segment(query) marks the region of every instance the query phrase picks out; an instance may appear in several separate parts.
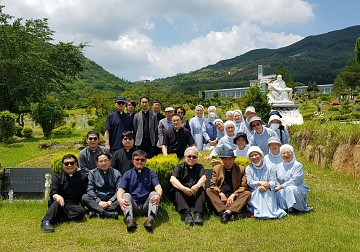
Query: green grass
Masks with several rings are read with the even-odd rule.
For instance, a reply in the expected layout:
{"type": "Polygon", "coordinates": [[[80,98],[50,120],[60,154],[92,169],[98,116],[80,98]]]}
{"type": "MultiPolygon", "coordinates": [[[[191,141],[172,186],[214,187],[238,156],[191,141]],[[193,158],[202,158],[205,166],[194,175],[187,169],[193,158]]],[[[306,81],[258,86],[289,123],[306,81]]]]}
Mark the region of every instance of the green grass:
{"type": "Polygon", "coordinates": [[[163,202],[160,207],[159,214],[156,220],[156,225],[153,233],[147,233],[142,225],[146,217],[138,218],[139,229],[134,233],[128,234],[122,218],[117,221],[113,220],[89,219],[85,222],[75,223],[66,223],[56,226],[56,233],[45,234],[39,229],[40,222],[47,209],[45,202],[37,201],[0,201],[0,251],[147,251],[289,251],[360,251],[359,243],[360,235],[359,229],[360,223],[358,205],[360,201],[360,192],[359,181],[355,178],[330,171],[330,169],[322,168],[301,159],[306,171],[306,183],[310,186],[309,203],[314,209],[311,213],[300,215],[289,215],[280,220],[267,220],[243,219],[223,225],[215,215],[210,215],[205,221],[203,227],[189,227],[182,223],[172,204],[163,202]]]}

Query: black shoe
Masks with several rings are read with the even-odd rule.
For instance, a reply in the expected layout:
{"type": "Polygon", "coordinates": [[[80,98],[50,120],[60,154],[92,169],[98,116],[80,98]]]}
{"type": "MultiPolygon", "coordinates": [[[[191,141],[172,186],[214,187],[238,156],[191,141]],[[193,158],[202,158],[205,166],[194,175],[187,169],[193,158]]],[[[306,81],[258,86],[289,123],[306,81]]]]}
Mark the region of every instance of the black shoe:
{"type": "Polygon", "coordinates": [[[238,214],[234,213],[230,215],[229,221],[236,221],[237,219],[237,215],[238,214]]]}
{"type": "Polygon", "coordinates": [[[194,216],[194,223],[197,225],[202,226],[203,224],[202,214],[200,212],[196,212],[194,216]]]}
{"type": "Polygon", "coordinates": [[[224,224],[228,222],[229,220],[230,215],[226,212],[224,211],[225,212],[221,212],[219,216],[222,223],[224,223],[224,224]]]}
{"type": "Polygon", "coordinates": [[[127,218],[127,231],[130,232],[134,231],[137,227],[137,225],[133,218],[129,218],[128,220],[127,218]]]}
{"type": "Polygon", "coordinates": [[[149,219],[149,218],[145,221],[144,225],[145,229],[150,232],[153,230],[154,219],[149,219]]]}
{"type": "Polygon", "coordinates": [[[41,222],[41,226],[40,226],[42,231],[46,233],[50,233],[55,231],[54,227],[51,225],[50,221],[46,220],[44,220],[41,222]]]}
{"type": "Polygon", "coordinates": [[[106,217],[108,218],[112,218],[117,220],[118,218],[118,212],[106,212],[106,217]]]}
{"type": "Polygon", "coordinates": [[[193,226],[194,221],[193,217],[190,212],[186,212],[185,214],[184,221],[185,223],[191,226],[192,224],[193,226]]]}
{"type": "Polygon", "coordinates": [[[94,213],[96,212],[90,211],[89,212],[89,218],[94,218],[98,217],[98,214],[94,213]]]}

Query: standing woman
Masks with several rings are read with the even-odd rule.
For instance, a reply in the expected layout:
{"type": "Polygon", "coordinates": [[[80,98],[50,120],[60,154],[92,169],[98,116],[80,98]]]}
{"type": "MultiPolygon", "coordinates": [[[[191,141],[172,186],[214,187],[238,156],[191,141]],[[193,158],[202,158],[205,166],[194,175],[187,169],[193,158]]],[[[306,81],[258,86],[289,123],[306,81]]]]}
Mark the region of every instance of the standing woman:
{"type": "Polygon", "coordinates": [[[266,164],[263,160],[264,155],[261,149],[257,146],[251,146],[248,151],[247,157],[251,164],[247,166],[245,171],[246,175],[247,183],[250,189],[251,194],[251,198],[248,204],[249,215],[258,218],[266,219],[273,218],[280,218],[285,217],[286,213],[283,209],[279,208],[276,201],[276,197],[274,192],[276,177],[274,169],[266,165],[266,164]]]}
{"type": "Polygon", "coordinates": [[[310,211],[313,209],[307,205],[307,195],[310,190],[308,186],[304,182],[304,173],[303,166],[296,159],[293,147],[291,145],[285,144],[280,147],[280,151],[283,161],[283,166],[278,167],[276,171],[277,179],[277,185],[275,188],[276,196],[278,203],[281,208],[290,212],[296,211],[305,212],[310,211]]]}
{"type": "Polygon", "coordinates": [[[196,148],[199,150],[203,150],[203,143],[202,126],[204,122],[204,109],[202,105],[197,105],[195,108],[195,117],[191,118],[189,123],[190,127],[191,133],[195,141],[196,148]]]}
{"type": "Polygon", "coordinates": [[[244,132],[245,132],[245,123],[243,119],[243,116],[241,110],[234,110],[233,113],[233,119],[235,123],[236,130],[235,133],[244,132]]]}

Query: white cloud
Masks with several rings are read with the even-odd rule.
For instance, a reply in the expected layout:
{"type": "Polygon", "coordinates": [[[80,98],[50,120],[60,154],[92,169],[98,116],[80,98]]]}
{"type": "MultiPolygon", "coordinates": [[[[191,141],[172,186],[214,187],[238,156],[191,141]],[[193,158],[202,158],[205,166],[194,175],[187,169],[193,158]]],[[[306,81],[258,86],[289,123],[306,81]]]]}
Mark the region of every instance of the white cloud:
{"type": "Polygon", "coordinates": [[[309,22],[314,16],[312,8],[308,2],[300,0],[224,0],[220,1],[216,0],[151,0],[110,0],[104,1],[88,0],[0,0],[2,4],[6,6],[5,12],[17,17],[32,18],[39,18],[48,17],[50,28],[56,31],[55,38],[63,41],[90,42],[91,46],[85,49],[86,56],[116,75],[132,80],[136,80],[143,77],[152,78],[167,77],[178,73],[191,71],[215,63],[220,60],[234,57],[256,48],[276,48],[288,45],[301,39],[299,35],[269,32],[270,28],[309,22]],[[162,34],[165,22],[172,28],[172,34],[168,35],[162,34]],[[168,39],[172,42],[159,44],[159,39],[153,36],[162,35],[161,39],[168,39]]]}

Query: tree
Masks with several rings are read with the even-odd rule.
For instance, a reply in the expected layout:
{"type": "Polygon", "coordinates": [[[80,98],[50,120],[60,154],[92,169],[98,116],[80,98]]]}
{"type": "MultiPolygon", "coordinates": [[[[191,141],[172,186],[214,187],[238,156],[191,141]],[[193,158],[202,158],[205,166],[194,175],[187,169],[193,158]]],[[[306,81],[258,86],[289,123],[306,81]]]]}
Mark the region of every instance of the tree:
{"type": "Polygon", "coordinates": [[[268,121],[269,118],[268,113],[269,113],[271,109],[271,105],[268,103],[268,99],[267,98],[266,93],[262,93],[259,85],[254,85],[256,86],[250,86],[249,89],[241,98],[242,107],[245,108],[249,106],[252,106],[256,108],[256,111],[257,115],[261,117],[264,121],[268,121]]]}
{"type": "Polygon", "coordinates": [[[355,92],[358,87],[360,87],[360,64],[357,63],[355,59],[351,59],[353,60],[349,60],[345,66],[342,72],[342,78],[345,84],[349,89],[349,92],[350,96],[354,96],[356,92],[355,92]]]}
{"type": "Polygon", "coordinates": [[[319,91],[319,89],[317,84],[314,80],[314,82],[309,82],[308,85],[307,90],[308,92],[315,91],[319,91]]]}
{"type": "Polygon", "coordinates": [[[360,64],[360,37],[358,37],[356,42],[354,51],[355,53],[355,57],[358,64],[360,64]]]}
{"type": "MultiPolygon", "coordinates": [[[[7,110],[17,114],[20,119],[23,112],[29,109],[32,102],[39,102],[52,92],[58,92],[66,88],[67,84],[75,80],[78,74],[83,68],[83,56],[81,50],[84,48],[85,44],[75,45],[72,43],[66,43],[50,44],[54,32],[49,28],[47,19],[25,20],[21,18],[15,18],[7,14],[3,13],[4,6],[0,5],[0,93],[0,110],[7,110]]],[[[24,123],[19,120],[21,126],[24,123]]]]}
{"type": "Polygon", "coordinates": [[[32,119],[42,127],[45,138],[50,138],[52,130],[58,125],[63,122],[64,115],[64,111],[60,105],[59,101],[55,100],[53,97],[49,97],[49,98],[40,103],[36,104],[32,110],[31,115],[32,119]]]}

